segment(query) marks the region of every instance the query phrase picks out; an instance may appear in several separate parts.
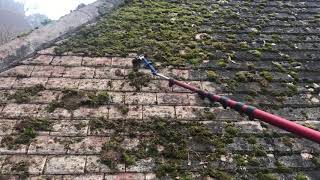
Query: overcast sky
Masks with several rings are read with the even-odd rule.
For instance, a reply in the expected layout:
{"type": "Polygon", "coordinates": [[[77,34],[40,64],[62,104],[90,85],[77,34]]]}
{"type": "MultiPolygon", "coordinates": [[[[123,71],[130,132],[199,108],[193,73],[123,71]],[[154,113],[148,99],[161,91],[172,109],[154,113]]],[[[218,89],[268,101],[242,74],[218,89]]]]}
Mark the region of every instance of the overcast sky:
{"type": "Polygon", "coordinates": [[[94,2],[96,0],[15,0],[15,1],[24,3],[25,5],[27,15],[38,13],[43,14],[49,17],[50,19],[55,20],[59,19],[62,16],[69,13],[71,11],[69,10],[74,10],[78,5],[82,3],[87,4],[94,2]]]}

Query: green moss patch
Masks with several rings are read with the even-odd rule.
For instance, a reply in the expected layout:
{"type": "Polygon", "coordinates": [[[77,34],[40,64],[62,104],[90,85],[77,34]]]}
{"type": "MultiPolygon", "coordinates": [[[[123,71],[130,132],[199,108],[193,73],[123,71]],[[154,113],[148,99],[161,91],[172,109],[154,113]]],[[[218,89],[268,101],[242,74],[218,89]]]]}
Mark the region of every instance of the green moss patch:
{"type": "Polygon", "coordinates": [[[1,146],[5,146],[9,148],[10,149],[18,148],[20,144],[21,145],[24,144],[28,144],[39,134],[36,132],[43,131],[50,131],[52,127],[52,122],[49,121],[45,119],[27,119],[25,120],[19,121],[14,127],[15,132],[14,132],[10,135],[5,136],[1,141],[1,146]]]}
{"type": "Polygon", "coordinates": [[[63,43],[59,47],[55,49],[56,53],[60,54],[64,52],[71,51],[75,53],[83,53],[87,55],[104,56],[108,54],[125,56],[132,52],[144,53],[157,60],[164,62],[169,62],[174,64],[185,63],[187,60],[191,62],[198,62],[199,60],[208,58],[208,53],[201,48],[201,42],[195,41],[195,36],[199,30],[199,26],[203,23],[204,16],[210,17],[209,8],[203,8],[204,2],[200,1],[194,1],[195,6],[181,6],[187,1],[172,3],[164,0],[156,1],[141,1],[135,0],[117,10],[109,16],[103,18],[94,26],[87,27],[82,29],[74,36],[70,40],[63,43]],[[195,14],[192,12],[199,12],[199,14],[195,14]],[[185,53],[178,53],[183,50],[185,53]]]}
{"type": "Polygon", "coordinates": [[[120,111],[122,115],[127,115],[129,111],[129,106],[125,104],[116,104],[116,108],[120,111]]]}
{"type": "Polygon", "coordinates": [[[319,156],[314,156],[312,159],[313,164],[317,167],[320,168],[320,156],[318,155],[319,156]]]}
{"type": "Polygon", "coordinates": [[[238,129],[235,128],[234,125],[230,124],[227,124],[225,128],[225,132],[229,134],[230,136],[235,137],[236,137],[238,133],[238,129]]]}
{"type": "Polygon", "coordinates": [[[295,180],[308,180],[309,178],[305,175],[303,173],[299,172],[300,173],[296,174],[295,178],[294,176],[295,180]]]}
{"type": "Polygon", "coordinates": [[[21,162],[14,163],[12,164],[11,171],[15,173],[19,176],[19,179],[26,179],[29,175],[29,163],[26,161],[19,161],[21,162]]]}
{"type": "Polygon", "coordinates": [[[267,80],[270,81],[274,80],[273,79],[273,77],[271,73],[267,71],[262,71],[261,73],[260,71],[260,76],[261,76],[267,80]]]}
{"type": "Polygon", "coordinates": [[[119,142],[115,141],[110,141],[103,146],[100,155],[100,159],[102,163],[107,165],[109,168],[114,169],[115,169],[118,163],[125,163],[125,159],[124,157],[126,153],[124,149],[120,147],[120,146],[119,142]]]}
{"type": "Polygon", "coordinates": [[[291,173],[292,172],[292,168],[291,170],[290,168],[286,166],[282,163],[280,161],[276,161],[275,164],[277,167],[277,171],[279,171],[281,173],[291,173]]]}
{"type": "Polygon", "coordinates": [[[276,175],[269,173],[258,173],[257,175],[257,179],[260,180],[279,180],[279,179],[276,175]]]}
{"type": "Polygon", "coordinates": [[[292,148],[295,142],[296,141],[292,138],[285,136],[286,137],[282,137],[281,140],[285,145],[291,148],[292,148]]]}
{"type": "Polygon", "coordinates": [[[253,154],[258,157],[267,156],[267,152],[263,149],[264,148],[259,145],[255,144],[253,147],[253,154]]]}
{"type": "MultiPolygon", "coordinates": [[[[111,14],[101,18],[95,25],[82,28],[68,40],[59,45],[54,51],[58,54],[69,52],[83,54],[89,56],[97,56],[114,55],[126,56],[131,53],[140,53],[165,64],[175,65],[179,66],[189,64],[197,66],[205,60],[214,58],[213,53],[215,50],[222,51],[226,57],[235,50],[240,49],[254,55],[256,59],[261,59],[262,53],[259,49],[250,50],[247,42],[243,41],[237,41],[237,35],[233,33],[226,34],[226,39],[223,41],[216,40],[212,35],[215,31],[242,30],[247,28],[256,29],[249,34],[251,38],[259,38],[258,24],[256,28],[252,28],[247,22],[247,17],[240,13],[239,15],[239,8],[225,7],[223,4],[215,3],[209,0],[189,0],[169,1],[165,0],[149,1],[132,0],[111,14]],[[226,19],[232,19],[239,22],[235,24],[225,23],[226,19]]],[[[261,49],[268,49],[268,47],[264,47],[261,49]]],[[[225,66],[221,62],[220,65],[225,66]]]]}
{"type": "Polygon", "coordinates": [[[52,112],[56,109],[58,108],[62,108],[66,109],[70,111],[75,110],[82,106],[94,107],[94,108],[99,106],[106,105],[110,104],[112,102],[112,98],[108,93],[104,91],[96,92],[86,92],[71,90],[65,90],[64,89],[62,98],[58,101],[55,101],[51,102],[47,108],[47,112],[52,112]]]}
{"type": "Polygon", "coordinates": [[[211,170],[213,169],[206,171],[206,174],[211,177],[214,177],[214,179],[221,180],[232,180],[234,179],[232,175],[224,171],[216,170],[211,170]]]}
{"type": "MultiPolygon", "coordinates": [[[[208,150],[209,156],[201,156],[201,160],[206,161],[215,160],[225,153],[224,149],[227,144],[233,142],[226,140],[228,138],[223,135],[219,137],[213,134],[211,130],[204,124],[196,122],[182,122],[174,120],[167,120],[159,118],[153,118],[152,120],[144,122],[131,120],[129,121],[123,120],[113,121],[102,119],[95,120],[90,123],[91,129],[102,131],[112,130],[110,141],[106,142],[102,149],[100,156],[101,162],[116,170],[118,164],[125,164],[129,166],[135,165],[138,160],[152,158],[155,164],[154,170],[159,178],[164,176],[174,178],[191,177],[188,173],[191,169],[183,169],[185,168],[184,164],[189,161],[200,161],[198,154],[193,150],[191,141],[203,146],[212,147],[208,150]],[[137,146],[132,149],[126,149],[123,143],[125,138],[138,138],[140,142],[137,146]]],[[[211,176],[217,178],[222,174],[228,176],[223,171],[211,172],[206,171],[211,167],[202,167],[200,170],[203,176],[211,176]]]]}
{"type": "Polygon", "coordinates": [[[197,117],[202,120],[208,120],[213,121],[211,120],[216,120],[216,114],[214,112],[210,111],[210,108],[203,108],[205,109],[197,110],[199,109],[193,110],[194,115],[195,113],[197,117]]]}
{"type": "Polygon", "coordinates": [[[248,49],[249,47],[248,43],[246,42],[240,42],[239,44],[241,49],[248,49]]]}
{"type": "Polygon", "coordinates": [[[99,130],[104,129],[106,124],[107,124],[107,122],[104,118],[100,117],[102,118],[94,119],[90,120],[89,122],[89,126],[91,130],[91,131],[95,131],[99,130]]]}
{"type": "Polygon", "coordinates": [[[235,80],[241,82],[251,82],[255,80],[256,79],[256,75],[248,71],[240,71],[236,73],[235,76],[235,80]]]}
{"type": "Polygon", "coordinates": [[[283,65],[278,62],[272,62],[272,63],[279,71],[283,72],[287,72],[287,70],[283,65]]]}
{"type": "Polygon", "coordinates": [[[219,59],[216,64],[218,67],[224,68],[228,66],[228,61],[224,59],[219,59]]]}
{"type": "Polygon", "coordinates": [[[255,56],[259,58],[261,58],[262,54],[262,52],[258,50],[249,50],[249,54],[250,53],[255,56]]]}
{"type": "Polygon", "coordinates": [[[14,99],[16,103],[20,103],[18,104],[24,103],[28,103],[30,99],[31,98],[36,95],[40,92],[44,90],[45,90],[45,88],[42,84],[26,88],[19,90],[18,90],[12,95],[10,95],[8,99],[14,99]]]}
{"type": "Polygon", "coordinates": [[[219,79],[219,75],[214,71],[210,70],[206,72],[207,74],[207,76],[210,81],[217,82],[219,79]]]}
{"type": "Polygon", "coordinates": [[[252,144],[256,144],[257,142],[257,138],[253,136],[251,136],[247,138],[248,143],[252,144]]]}
{"type": "Polygon", "coordinates": [[[131,71],[128,75],[128,79],[130,83],[130,86],[136,87],[134,88],[138,91],[140,91],[142,87],[146,87],[151,80],[151,76],[148,74],[142,73],[144,72],[135,71],[131,71]]]}

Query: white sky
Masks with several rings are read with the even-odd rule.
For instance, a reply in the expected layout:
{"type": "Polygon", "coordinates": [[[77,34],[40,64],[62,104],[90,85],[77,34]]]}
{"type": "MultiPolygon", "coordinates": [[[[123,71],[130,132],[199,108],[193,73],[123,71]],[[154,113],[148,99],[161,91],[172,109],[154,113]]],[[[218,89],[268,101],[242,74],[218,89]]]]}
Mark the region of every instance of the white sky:
{"type": "Polygon", "coordinates": [[[37,13],[43,14],[49,17],[50,19],[55,20],[59,19],[62,16],[69,13],[71,11],[69,10],[74,10],[78,5],[82,3],[87,4],[94,2],[96,0],[15,0],[15,1],[24,3],[25,5],[26,11],[26,15],[37,13]]]}

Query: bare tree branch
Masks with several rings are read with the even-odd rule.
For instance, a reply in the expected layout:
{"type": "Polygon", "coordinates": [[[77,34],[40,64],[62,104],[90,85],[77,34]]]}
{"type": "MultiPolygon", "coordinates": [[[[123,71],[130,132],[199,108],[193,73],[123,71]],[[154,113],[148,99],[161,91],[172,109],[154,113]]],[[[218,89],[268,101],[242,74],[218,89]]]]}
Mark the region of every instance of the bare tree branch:
{"type": "Polygon", "coordinates": [[[0,25],[0,45],[4,44],[14,38],[15,34],[13,29],[14,28],[7,25],[0,25]]]}

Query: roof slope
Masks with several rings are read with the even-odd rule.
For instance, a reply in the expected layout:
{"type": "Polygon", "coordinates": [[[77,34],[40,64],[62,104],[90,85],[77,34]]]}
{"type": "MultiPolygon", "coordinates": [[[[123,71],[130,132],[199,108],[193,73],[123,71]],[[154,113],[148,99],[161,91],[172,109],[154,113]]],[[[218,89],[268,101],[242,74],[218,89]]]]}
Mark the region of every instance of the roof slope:
{"type": "Polygon", "coordinates": [[[7,178],[50,177],[61,179],[157,179],[155,177],[189,179],[202,178],[231,179],[304,179],[306,176],[313,180],[320,176],[320,145],[300,138],[259,121],[251,120],[232,111],[210,103],[183,89],[176,87],[168,88],[168,83],[145,74],[145,70],[135,71],[131,62],[135,53],[145,53],[155,60],[163,73],[180,79],[203,89],[230,97],[264,109],[315,129],[320,129],[319,74],[318,44],[320,36],[318,25],[320,2],[312,1],[254,1],[250,2],[234,1],[134,1],[122,7],[108,18],[104,17],[95,24],[81,30],[65,41],[57,43],[48,49],[38,51],[36,55],[1,73],[0,78],[0,132],[1,139],[0,156],[1,173],[7,178]]]}

